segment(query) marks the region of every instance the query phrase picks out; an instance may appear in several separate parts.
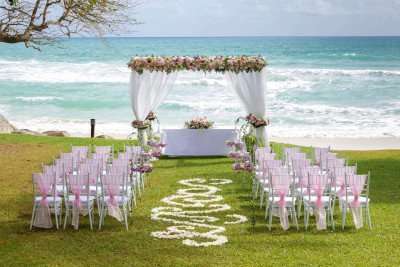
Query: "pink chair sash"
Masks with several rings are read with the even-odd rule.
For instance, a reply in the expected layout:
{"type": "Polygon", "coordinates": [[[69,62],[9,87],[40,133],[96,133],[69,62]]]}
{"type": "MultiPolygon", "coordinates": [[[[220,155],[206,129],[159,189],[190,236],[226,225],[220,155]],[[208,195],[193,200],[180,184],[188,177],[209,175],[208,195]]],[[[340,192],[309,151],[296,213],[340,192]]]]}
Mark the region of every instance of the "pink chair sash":
{"type": "Polygon", "coordinates": [[[354,197],[354,200],[350,203],[353,216],[353,218],[356,228],[358,229],[363,226],[362,213],[362,205],[360,201],[358,199],[365,185],[367,177],[367,175],[348,175],[347,177],[346,175],[347,184],[349,187],[354,197]]]}
{"type": "MultiPolygon", "coordinates": [[[[62,178],[64,174],[64,166],[62,165],[43,165],[43,171],[48,174],[53,174],[55,173],[57,178],[62,178]]],[[[58,183],[59,183],[58,179],[57,182],[58,183]]]]}
{"type": "Polygon", "coordinates": [[[327,159],[327,169],[332,172],[333,172],[335,167],[343,167],[346,161],[347,160],[343,158],[341,159],[327,159]]]}
{"type": "Polygon", "coordinates": [[[120,195],[122,191],[121,186],[122,188],[124,179],[123,181],[124,176],[122,175],[103,175],[102,178],[103,186],[106,192],[110,197],[106,202],[108,209],[110,217],[111,216],[115,217],[118,221],[122,221],[123,219],[122,214],[120,210],[118,205],[118,201],[114,197],[120,195]]]}
{"type": "Polygon", "coordinates": [[[95,153],[98,154],[103,154],[110,153],[112,149],[112,147],[110,146],[95,146],[95,153]]]}
{"type": "Polygon", "coordinates": [[[311,160],[309,159],[293,159],[292,163],[297,177],[300,178],[302,176],[301,173],[301,169],[307,167],[309,167],[311,163],[311,160]]]}
{"type": "Polygon", "coordinates": [[[321,155],[328,153],[329,153],[330,149],[331,148],[314,148],[314,156],[318,164],[320,164],[321,155]]]}
{"type": "Polygon", "coordinates": [[[93,153],[91,155],[93,160],[94,159],[101,159],[102,161],[101,165],[103,169],[105,167],[108,159],[110,155],[109,153],[93,153]]]}
{"type": "Polygon", "coordinates": [[[308,175],[319,174],[320,170],[319,168],[313,167],[304,167],[302,168],[301,169],[301,174],[298,185],[300,187],[307,188],[306,193],[305,191],[304,195],[308,195],[308,175]]]}
{"type": "Polygon", "coordinates": [[[280,199],[278,203],[279,205],[279,214],[281,223],[283,230],[287,230],[289,228],[288,213],[286,209],[287,203],[285,199],[285,197],[289,190],[292,179],[292,175],[272,175],[271,179],[274,192],[274,194],[280,197],[280,199]]]}
{"type": "Polygon", "coordinates": [[[73,159],[54,159],[55,161],[55,165],[60,166],[64,165],[64,172],[68,173],[72,173],[74,165],[73,159]]]}
{"type": "Polygon", "coordinates": [[[335,186],[338,185],[342,188],[336,192],[337,196],[342,197],[344,197],[346,193],[345,190],[345,175],[349,175],[357,173],[356,172],[356,167],[354,166],[345,166],[341,167],[335,166],[334,168],[334,172],[336,183],[336,185],[334,184],[331,185],[335,186]]]}
{"type": "Polygon", "coordinates": [[[263,160],[263,167],[266,172],[269,168],[274,168],[281,167],[282,165],[282,160],[263,160]]]}
{"type": "Polygon", "coordinates": [[[73,204],[73,209],[72,224],[76,230],[77,228],[78,230],[79,220],[79,212],[81,211],[82,207],[82,201],[80,197],[87,182],[88,176],[86,175],[67,175],[68,183],[72,193],[74,194],[75,198],[73,204]]]}
{"type": "Polygon", "coordinates": [[[121,166],[126,165],[130,165],[131,161],[130,159],[113,159],[112,161],[112,165],[117,165],[121,166]]]}
{"type": "Polygon", "coordinates": [[[33,174],[34,179],[37,185],[38,189],[40,193],[43,197],[38,206],[35,217],[34,224],[37,227],[46,228],[50,228],[53,226],[51,220],[49,203],[47,197],[50,193],[52,189],[52,186],[55,186],[55,174],[33,174]]]}
{"type": "Polygon", "coordinates": [[[128,169],[128,165],[119,166],[113,165],[112,166],[108,166],[108,168],[107,169],[109,174],[117,174],[121,175],[123,174],[127,174],[129,167],[128,169]]]}
{"type": "Polygon", "coordinates": [[[132,159],[134,154],[126,152],[124,153],[118,152],[118,158],[121,159],[132,159]]]}
{"type": "Polygon", "coordinates": [[[71,152],[74,153],[79,153],[81,160],[85,159],[86,158],[88,154],[89,148],[88,146],[72,146],[71,148],[71,152]]]}
{"type": "Polygon", "coordinates": [[[326,229],[326,213],[324,207],[325,204],[323,200],[322,201],[322,196],[328,184],[328,180],[329,176],[328,174],[314,174],[309,176],[310,178],[310,186],[314,191],[317,196],[317,198],[314,202],[314,206],[315,205],[317,209],[316,216],[317,226],[317,230],[321,230],[326,229]]]}
{"type": "Polygon", "coordinates": [[[337,159],[338,155],[338,153],[329,153],[331,152],[323,154],[321,156],[321,160],[320,164],[325,170],[327,167],[327,159],[337,159]]]}
{"type": "Polygon", "coordinates": [[[89,179],[90,179],[89,183],[92,184],[96,184],[98,180],[99,174],[99,165],[81,165],[79,168],[79,170],[80,174],[84,175],[88,175],[89,173],[89,179]]]}
{"type": "Polygon", "coordinates": [[[103,166],[104,163],[103,158],[100,158],[96,159],[85,159],[85,165],[98,165],[99,167],[103,166]]]}

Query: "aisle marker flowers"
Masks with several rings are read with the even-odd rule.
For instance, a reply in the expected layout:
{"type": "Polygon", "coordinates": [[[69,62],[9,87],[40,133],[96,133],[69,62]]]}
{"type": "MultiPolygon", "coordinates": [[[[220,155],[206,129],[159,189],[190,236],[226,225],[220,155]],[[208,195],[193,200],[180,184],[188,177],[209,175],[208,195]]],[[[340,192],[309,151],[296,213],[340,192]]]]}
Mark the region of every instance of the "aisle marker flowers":
{"type": "Polygon", "coordinates": [[[254,170],[254,167],[250,162],[246,161],[240,161],[237,163],[233,164],[232,169],[234,171],[250,171],[254,170]]]}
{"type": "Polygon", "coordinates": [[[143,163],[139,164],[133,164],[131,168],[131,169],[133,172],[148,173],[152,172],[154,168],[152,164],[148,163],[143,163]]]}
{"type": "Polygon", "coordinates": [[[170,57],[138,57],[138,56],[131,59],[127,66],[141,75],[145,69],[151,72],[156,71],[164,71],[168,73],[175,71],[189,70],[194,71],[203,71],[208,72],[212,71],[221,72],[229,71],[237,73],[245,71],[246,72],[261,71],[267,64],[264,58],[259,56],[216,57],[206,57],[202,56],[188,57],[187,56],[181,57],[176,56],[170,57]]]}

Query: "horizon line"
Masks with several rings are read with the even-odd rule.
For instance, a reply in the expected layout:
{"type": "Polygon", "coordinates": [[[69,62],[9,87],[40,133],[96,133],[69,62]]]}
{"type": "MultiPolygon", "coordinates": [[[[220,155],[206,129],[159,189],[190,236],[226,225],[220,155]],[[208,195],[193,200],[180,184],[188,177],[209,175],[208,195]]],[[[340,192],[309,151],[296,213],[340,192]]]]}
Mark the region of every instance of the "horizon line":
{"type": "MultiPolygon", "coordinates": [[[[264,36],[105,36],[101,38],[256,38],[277,37],[294,37],[299,38],[306,37],[304,38],[311,37],[365,37],[400,37],[400,35],[268,35],[264,36]]],[[[88,36],[74,36],[70,37],[60,37],[63,38],[98,38],[100,37],[88,36]]]]}

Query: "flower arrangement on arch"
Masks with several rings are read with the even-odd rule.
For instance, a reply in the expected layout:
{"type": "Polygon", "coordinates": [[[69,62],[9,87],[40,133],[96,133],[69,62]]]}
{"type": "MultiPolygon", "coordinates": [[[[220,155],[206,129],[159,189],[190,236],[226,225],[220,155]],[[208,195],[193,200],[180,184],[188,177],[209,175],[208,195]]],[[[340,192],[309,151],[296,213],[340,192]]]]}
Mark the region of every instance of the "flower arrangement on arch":
{"type": "Polygon", "coordinates": [[[150,163],[142,163],[140,164],[133,164],[131,168],[131,171],[136,172],[145,173],[149,173],[153,171],[154,169],[153,165],[150,163]]]}
{"type": "Polygon", "coordinates": [[[146,115],[146,120],[151,121],[155,120],[156,118],[157,120],[157,113],[152,111],[151,110],[147,116],[146,115]]]}
{"type": "Polygon", "coordinates": [[[251,113],[246,116],[246,121],[252,125],[256,128],[264,126],[267,126],[270,122],[268,117],[260,118],[262,119],[258,119],[251,113]]]}
{"type": "Polygon", "coordinates": [[[147,120],[143,121],[137,120],[133,120],[131,124],[133,128],[140,129],[145,129],[149,127],[150,127],[151,124],[150,121],[147,120]]]}
{"type": "Polygon", "coordinates": [[[244,161],[240,161],[234,164],[233,163],[232,170],[235,171],[250,171],[254,170],[254,166],[248,161],[242,160],[244,161]]]}
{"type": "Polygon", "coordinates": [[[232,152],[228,155],[232,158],[239,159],[246,159],[250,158],[250,154],[247,152],[243,152],[245,153],[240,152],[236,153],[237,152],[232,152]]]}
{"type": "Polygon", "coordinates": [[[190,57],[186,56],[182,57],[175,56],[171,57],[153,57],[155,56],[147,57],[138,57],[138,56],[131,59],[127,66],[141,75],[145,69],[151,72],[156,71],[164,71],[168,73],[175,71],[189,70],[194,71],[211,71],[222,72],[229,71],[237,73],[244,71],[247,72],[260,71],[268,64],[262,56],[255,56],[219,57],[208,57],[200,56],[190,57]]]}
{"type": "Polygon", "coordinates": [[[197,117],[197,118],[190,120],[186,121],[185,123],[185,127],[189,129],[208,129],[213,127],[214,123],[215,122],[210,121],[205,117],[197,117]]]}

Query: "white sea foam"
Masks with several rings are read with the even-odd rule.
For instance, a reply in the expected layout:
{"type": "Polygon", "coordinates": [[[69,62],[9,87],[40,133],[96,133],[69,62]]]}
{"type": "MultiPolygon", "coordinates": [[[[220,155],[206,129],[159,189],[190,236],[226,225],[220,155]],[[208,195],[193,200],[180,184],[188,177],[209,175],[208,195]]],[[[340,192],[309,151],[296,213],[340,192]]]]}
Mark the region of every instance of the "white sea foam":
{"type": "Polygon", "coordinates": [[[0,69],[0,80],[7,80],[24,82],[45,83],[129,83],[129,69],[119,62],[114,64],[110,63],[96,62],[81,63],[57,62],[39,62],[35,60],[23,61],[6,61],[2,60],[0,64],[3,65],[0,69]]]}
{"type": "Polygon", "coordinates": [[[61,97],[47,96],[39,96],[35,97],[15,97],[15,99],[19,99],[23,101],[32,102],[40,101],[57,100],[61,100],[65,99],[61,97]]]}

